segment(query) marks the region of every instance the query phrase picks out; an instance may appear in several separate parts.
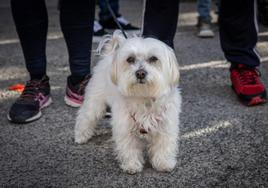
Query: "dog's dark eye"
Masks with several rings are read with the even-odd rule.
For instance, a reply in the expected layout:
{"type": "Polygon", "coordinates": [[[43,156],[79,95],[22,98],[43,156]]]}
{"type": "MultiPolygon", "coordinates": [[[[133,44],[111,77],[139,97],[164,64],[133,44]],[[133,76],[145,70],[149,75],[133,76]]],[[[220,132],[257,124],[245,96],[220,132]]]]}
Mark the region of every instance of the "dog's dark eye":
{"type": "Polygon", "coordinates": [[[135,57],[131,56],[129,57],[128,57],[126,61],[131,64],[135,63],[135,57]]]}
{"type": "Polygon", "coordinates": [[[157,61],[159,59],[157,57],[153,56],[149,58],[148,61],[149,63],[153,63],[157,61]]]}

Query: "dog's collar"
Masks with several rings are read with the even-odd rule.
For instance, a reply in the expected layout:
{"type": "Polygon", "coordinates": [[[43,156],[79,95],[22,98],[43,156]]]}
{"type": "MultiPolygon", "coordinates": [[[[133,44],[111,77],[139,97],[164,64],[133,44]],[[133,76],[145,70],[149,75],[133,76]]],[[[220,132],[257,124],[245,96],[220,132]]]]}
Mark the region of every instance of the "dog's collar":
{"type": "Polygon", "coordinates": [[[139,126],[139,132],[142,134],[147,134],[148,132],[144,127],[144,126],[137,121],[135,117],[135,114],[130,114],[130,116],[133,120],[135,123],[136,124],[140,125],[139,126]]]}
{"type": "MultiPolygon", "coordinates": [[[[138,125],[140,133],[143,134],[147,134],[150,129],[146,130],[143,125],[144,124],[142,124],[136,120],[135,115],[137,113],[130,113],[130,116],[136,125],[138,125]]],[[[168,109],[164,106],[161,107],[164,112],[168,109]]],[[[161,119],[156,119],[157,123],[160,123],[161,119]]]]}

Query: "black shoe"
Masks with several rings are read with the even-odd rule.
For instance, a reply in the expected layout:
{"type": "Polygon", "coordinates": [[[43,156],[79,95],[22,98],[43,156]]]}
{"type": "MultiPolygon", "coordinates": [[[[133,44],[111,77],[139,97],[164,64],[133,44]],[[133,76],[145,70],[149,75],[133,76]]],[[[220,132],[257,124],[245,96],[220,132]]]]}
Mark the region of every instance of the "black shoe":
{"type": "Polygon", "coordinates": [[[40,118],[42,114],[41,111],[42,108],[46,107],[51,104],[52,100],[50,96],[50,90],[49,79],[46,75],[40,80],[38,80],[34,79],[27,82],[24,90],[20,96],[11,107],[9,112],[7,116],[8,120],[15,123],[28,123],[36,120],[40,118]]]}
{"type": "MultiPolygon", "coordinates": [[[[123,16],[119,16],[118,15],[117,20],[120,24],[124,30],[138,30],[141,29],[137,27],[130,24],[129,21],[127,21],[123,16]]],[[[113,18],[109,18],[111,19],[104,20],[100,20],[100,24],[106,29],[120,29],[117,25],[113,18]]]]}
{"type": "Polygon", "coordinates": [[[65,96],[64,98],[65,102],[68,106],[75,107],[80,107],[83,102],[84,98],[85,89],[91,77],[90,73],[89,75],[85,76],[82,81],[77,84],[73,84],[70,75],[67,79],[67,83],[65,96]]]}
{"type": "Polygon", "coordinates": [[[103,36],[107,35],[108,33],[100,24],[99,22],[95,20],[94,23],[94,29],[93,38],[93,42],[100,42],[103,36]]]}
{"type": "Polygon", "coordinates": [[[101,26],[99,22],[95,20],[94,23],[94,34],[93,35],[97,37],[101,37],[109,33],[101,26]]]}
{"type": "Polygon", "coordinates": [[[103,28],[97,31],[94,31],[94,37],[103,37],[103,36],[108,34],[108,32],[106,32],[103,28]]]}

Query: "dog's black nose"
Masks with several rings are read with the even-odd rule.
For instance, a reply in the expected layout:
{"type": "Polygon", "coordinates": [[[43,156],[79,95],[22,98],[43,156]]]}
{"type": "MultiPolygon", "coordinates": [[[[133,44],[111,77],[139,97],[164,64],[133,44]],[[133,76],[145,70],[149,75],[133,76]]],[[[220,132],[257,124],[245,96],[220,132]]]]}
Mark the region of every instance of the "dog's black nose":
{"type": "Polygon", "coordinates": [[[143,69],[138,69],[140,70],[137,70],[135,74],[138,79],[144,79],[146,77],[147,73],[148,72],[143,69]]]}

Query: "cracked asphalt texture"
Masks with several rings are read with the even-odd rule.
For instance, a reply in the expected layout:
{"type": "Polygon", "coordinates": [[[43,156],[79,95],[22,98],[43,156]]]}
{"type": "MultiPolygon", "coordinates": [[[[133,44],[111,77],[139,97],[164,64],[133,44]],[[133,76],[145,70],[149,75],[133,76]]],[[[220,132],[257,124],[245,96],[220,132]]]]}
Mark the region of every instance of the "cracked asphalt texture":
{"type": "MultiPolygon", "coordinates": [[[[212,39],[200,39],[196,37],[196,6],[195,2],[181,3],[179,24],[175,40],[175,51],[181,67],[181,77],[180,84],[183,100],[180,129],[180,143],[178,157],[178,163],[174,171],[170,173],[160,173],[152,169],[148,162],[145,166],[143,172],[135,175],[129,175],[122,172],[118,165],[113,152],[113,143],[111,139],[111,130],[108,119],[101,120],[96,136],[85,145],[76,145],[73,140],[73,131],[77,109],[66,107],[63,99],[66,82],[66,78],[69,74],[67,50],[60,31],[56,6],[56,1],[48,0],[47,2],[50,22],[49,27],[49,34],[47,43],[48,73],[51,79],[53,103],[50,107],[43,110],[43,117],[38,121],[24,125],[11,124],[7,120],[6,115],[11,105],[20,94],[6,89],[11,85],[18,83],[24,83],[28,78],[24,63],[21,47],[18,41],[10,11],[9,1],[0,1],[0,144],[0,187],[237,187],[268,187],[268,104],[249,108],[242,105],[237,99],[230,86],[228,65],[225,61],[220,46],[217,28],[215,24],[216,37],[212,39]]],[[[268,87],[268,28],[260,27],[260,40],[257,46],[263,60],[260,67],[264,84],[268,87]]],[[[121,13],[134,24],[141,26],[142,1],[121,0],[121,13]]],[[[96,63],[97,59],[93,54],[92,64],[96,63]]],[[[97,48],[95,43],[92,48],[97,48]]]]}

